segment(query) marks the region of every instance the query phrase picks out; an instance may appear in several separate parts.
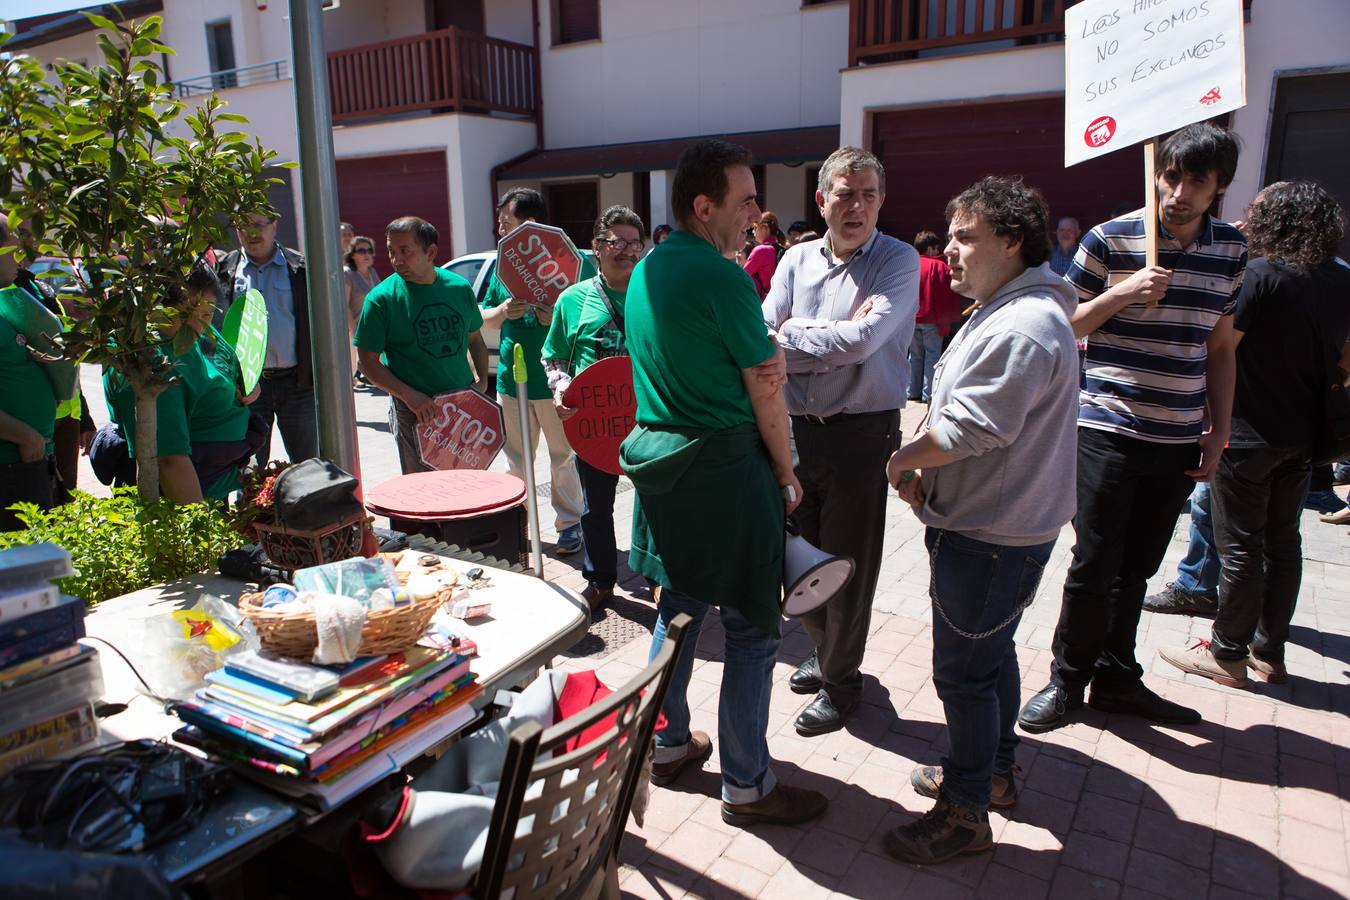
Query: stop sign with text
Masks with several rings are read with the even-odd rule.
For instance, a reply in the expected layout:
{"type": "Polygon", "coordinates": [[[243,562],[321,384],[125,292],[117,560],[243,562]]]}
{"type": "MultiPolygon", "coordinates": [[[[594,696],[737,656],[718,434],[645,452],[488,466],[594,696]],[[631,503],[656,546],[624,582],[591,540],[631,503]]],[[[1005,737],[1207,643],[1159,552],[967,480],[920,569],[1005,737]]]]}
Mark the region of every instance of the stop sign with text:
{"type": "Polygon", "coordinates": [[[576,413],[563,423],[570,444],[579,457],[592,466],[613,475],[622,474],[619,464],[619,449],[622,442],[635,427],[636,405],[631,360],[627,355],[601,359],[578,374],[564,393],[563,400],[565,404],[576,409],[576,413]]]}
{"type": "Polygon", "coordinates": [[[561,229],[531,221],[524,223],[511,232],[498,244],[496,275],[513,298],[550,310],[562,292],[578,280],[582,266],[582,258],[566,234],[561,229]]]}
{"type": "Polygon", "coordinates": [[[433,400],[437,408],[436,416],[429,425],[417,425],[418,450],[424,462],[438,470],[470,469],[486,470],[504,444],[502,411],[499,405],[473,390],[463,390],[436,396],[433,400]]]}

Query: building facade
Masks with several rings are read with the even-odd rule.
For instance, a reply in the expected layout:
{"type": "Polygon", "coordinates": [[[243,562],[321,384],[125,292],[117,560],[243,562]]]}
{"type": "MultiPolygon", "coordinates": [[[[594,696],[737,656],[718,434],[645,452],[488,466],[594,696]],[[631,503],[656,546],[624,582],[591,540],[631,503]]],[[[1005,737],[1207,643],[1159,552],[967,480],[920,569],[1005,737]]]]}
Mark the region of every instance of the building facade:
{"type": "MultiPolygon", "coordinates": [[[[1121,207],[1142,205],[1143,185],[1138,147],[1063,168],[1064,0],[341,0],[323,15],[342,218],[374,236],[396,215],[421,214],[450,235],[443,257],[494,247],[493,199],[509,185],[535,186],[546,195],[554,221],[582,242],[598,212],[614,202],[634,206],[652,226],[670,221],[669,184],[679,152],[702,136],[728,136],[753,150],[762,203],[784,221],[820,221],[813,197],[819,162],[839,143],[865,145],[884,159],[889,177],[882,229],[908,240],[919,229],[942,230],[946,199],[983,174],[1020,174],[1045,192],[1055,213],[1094,223],[1121,207]]],[[[1260,185],[1279,178],[1308,177],[1322,181],[1350,208],[1350,168],[1339,163],[1350,129],[1350,11],[1346,0],[1246,0],[1247,105],[1228,120],[1245,145],[1239,171],[1220,212],[1238,219],[1260,185]]],[[[166,64],[179,95],[190,100],[214,91],[250,119],[253,131],[286,162],[298,159],[287,0],[125,0],[128,15],[164,15],[164,40],[178,51],[166,64]]],[[[67,15],[18,20],[10,48],[45,60],[96,60],[96,44],[82,18],[67,15]]],[[[299,171],[290,171],[275,201],[284,215],[283,238],[295,243],[299,171]]]]}

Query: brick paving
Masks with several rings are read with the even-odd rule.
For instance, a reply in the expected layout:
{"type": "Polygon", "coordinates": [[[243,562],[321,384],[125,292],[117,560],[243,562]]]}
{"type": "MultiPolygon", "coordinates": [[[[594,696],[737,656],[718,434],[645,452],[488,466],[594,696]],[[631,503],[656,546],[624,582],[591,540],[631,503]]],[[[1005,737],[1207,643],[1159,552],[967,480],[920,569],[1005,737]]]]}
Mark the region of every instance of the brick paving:
{"type": "MultiPolygon", "coordinates": [[[[621,849],[621,887],[627,897],[712,897],[1011,898],[1317,898],[1350,897],[1350,591],[1347,534],[1304,513],[1304,578],[1288,656],[1290,683],[1234,691],[1179,672],[1156,658],[1156,648],[1208,635],[1207,621],[1143,614],[1139,653],[1152,689],[1204,712],[1202,725],[1168,729],[1085,709],[1072,724],[1041,736],[1024,735],[1018,759],[1022,772],[1020,803],[1009,814],[991,813],[996,849],[925,870],[892,861],[882,850],[881,835],[932,806],[908,785],[912,766],[939,761],[946,740],[941,707],[932,686],[927,562],[920,525],[906,506],[893,497],[887,515],[886,549],[866,659],[863,704],[845,731],[812,739],[797,737],[791,723],[810,698],[790,693],[786,681],[811,647],[799,624],[787,623],[776,672],[768,740],[780,780],[824,791],[832,800],[826,815],[803,827],[730,828],[721,822],[716,752],[700,772],[686,773],[670,788],[654,789],[644,825],[631,824],[621,849]]],[[[1017,634],[1024,698],[1044,685],[1073,532],[1066,527],[1017,634]]],[[[564,667],[594,668],[613,685],[644,666],[649,643],[639,627],[602,628],[585,644],[589,654],[560,660],[564,667]]],[[[356,394],[364,479],[373,484],[397,474],[397,461],[385,422],[386,399],[364,389],[356,394]]],[[[722,633],[714,613],[705,623],[689,697],[696,727],[716,736],[722,633]]],[[[646,624],[652,612],[642,580],[623,568],[618,600],[607,614],[646,624]]],[[[1187,519],[1182,517],[1152,591],[1171,577],[1184,550],[1187,519]]],[[[548,559],[546,577],[580,589],[580,558],[548,559]]],[[[633,493],[619,493],[616,517],[621,547],[626,547],[633,493]]],[[[99,422],[105,420],[96,375],[86,367],[85,388],[99,422]]],[[[903,416],[908,434],[923,413],[919,406],[903,416]]],[[[554,537],[546,505],[543,532],[549,548],[554,537]]],[[[549,480],[546,457],[539,454],[538,480],[549,480]]],[[[81,485],[95,484],[85,467],[81,485]]]]}

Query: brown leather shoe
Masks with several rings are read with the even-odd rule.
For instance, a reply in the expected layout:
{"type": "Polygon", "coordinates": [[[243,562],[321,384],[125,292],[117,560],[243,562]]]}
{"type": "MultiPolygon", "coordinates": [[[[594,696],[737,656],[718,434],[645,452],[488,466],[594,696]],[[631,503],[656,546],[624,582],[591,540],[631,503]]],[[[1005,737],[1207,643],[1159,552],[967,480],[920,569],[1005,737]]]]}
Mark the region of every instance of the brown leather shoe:
{"type": "Polygon", "coordinates": [[[822,814],[828,805],[828,800],[824,795],[817,792],[780,783],[768,794],[754,802],[737,804],[722,802],[722,820],[729,825],[740,827],[764,824],[796,824],[810,820],[822,814]]]}
{"type": "Polygon", "coordinates": [[[595,613],[609,603],[614,598],[614,591],[612,587],[602,588],[593,583],[588,583],[581,593],[581,597],[586,601],[591,612],[595,613]]]}
{"type": "Polygon", "coordinates": [[[650,779],[653,785],[664,786],[675,781],[682,769],[691,764],[700,766],[710,757],[712,750],[712,742],[709,735],[700,731],[692,731],[685,756],[679,759],[663,763],[653,763],[650,779]]]}

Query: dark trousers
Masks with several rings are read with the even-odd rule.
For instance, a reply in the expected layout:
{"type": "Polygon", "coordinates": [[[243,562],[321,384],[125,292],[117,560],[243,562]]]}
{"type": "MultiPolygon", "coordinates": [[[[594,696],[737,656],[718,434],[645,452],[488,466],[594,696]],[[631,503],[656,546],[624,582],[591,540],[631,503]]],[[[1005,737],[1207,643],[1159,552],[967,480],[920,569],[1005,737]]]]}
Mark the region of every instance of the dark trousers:
{"type": "Polygon", "coordinates": [[[583,539],[583,574],[588,582],[602,588],[613,588],[617,580],[617,549],[613,513],[618,477],[589,465],[578,456],[574,456],[581,486],[583,506],[580,522],[583,539]]]}
{"type": "Polygon", "coordinates": [[[1309,452],[1302,448],[1265,448],[1224,450],[1211,491],[1216,539],[1222,563],[1219,585],[1219,610],[1213,626],[1211,648],[1216,658],[1245,659],[1249,646],[1253,655],[1268,662],[1283,663],[1290,622],[1295,609],[1302,573],[1300,518],[1310,474],[1309,452]]]}
{"type": "Polygon", "coordinates": [[[1077,511],[1073,521],[1076,537],[1072,561],[1064,587],[1061,613],[1053,643],[1052,682],[1079,693],[1092,681],[1094,689],[1129,690],[1144,672],[1135,659],[1137,632],[1147,581],[1160,566],[1177,519],[1196,483],[1184,472],[1199,463],[1199,444],[1159,444],[1097,429],[1078,429],[1077,511]]]}
{"type": "Polygon", "coordinates": [[[792,416],[792,431],[797,457],[796,473],[805,496],[793,515],[805,540],[827,552],[854,558],[854,575],[843,591],[821,607],[800,617],[815,646],[825,689],[836,706],[847,706],[859,700],[863,683],[859,671],[870,626],[871,608],[881,562],[888,486],[884,466],[900,442],[898,410],[844,417],[824,424],[800,416],[792,416]]]}
{"type": "Polygon", "coordinates": [[[261,417],[266,426],[266,437],[255,458],[260,466],[270,461],[271,439],[273,421],[278,426],[287,455],[292,462],[299,462],[319,455],[316,405],[313,388],[301,386],[296,368],[284,370],[266,370],[259,382],[260,393],[249,409],[261,417]]]}
{"type": "Polygon", "coordinates": [[[1020,679],[1014,636],[1021,615],[1033,599],[1055,541],[1024,547],[1003,546],[980,541],[962,534],[929,527],[924,538],[930,554],[933,637],[933,680],[947,719],[949,750],[942,760],[942,791],[950,801],[977,812],[989,808],[992,773],[1011,773],[1019,740],[1015,727],[1020,704],[1020,679]]]}
{"type": "Polygon", "coordinates": [[[391,404],[389,418],[390,429],[395,438],[402,474],[435,471],[434,467],[428,465],[422,460],[416,434],[417,418],[408,406],[396,397],[391,396],[391,404]]]}
{"type": "Polygon", "coordinates": [[[21,502],[32,503],[44,510],[52,508],[54,499],[55,461],[51,456],[37,461],[0,464],[0,531],[12,531],[24,529],[24,525],[8,506],[21,502]]]}

